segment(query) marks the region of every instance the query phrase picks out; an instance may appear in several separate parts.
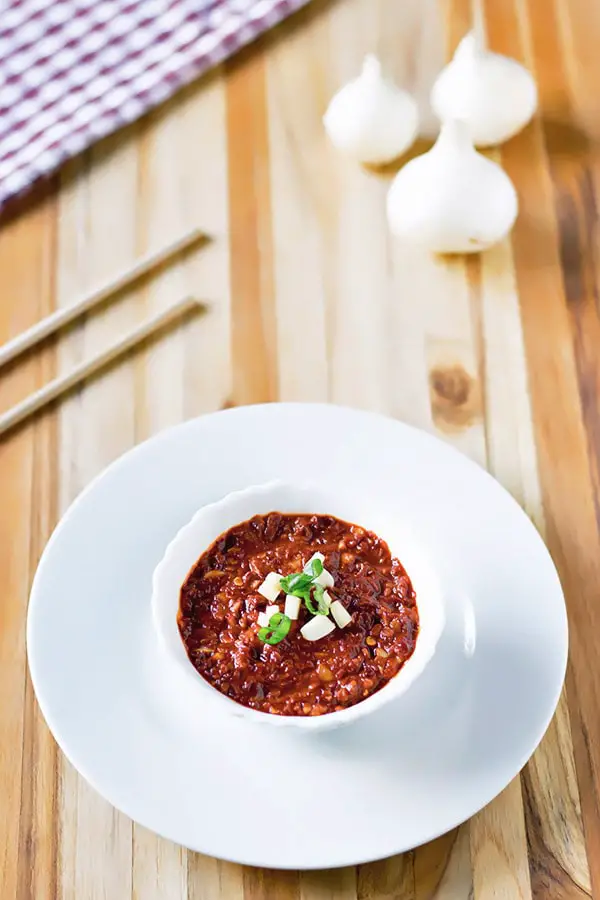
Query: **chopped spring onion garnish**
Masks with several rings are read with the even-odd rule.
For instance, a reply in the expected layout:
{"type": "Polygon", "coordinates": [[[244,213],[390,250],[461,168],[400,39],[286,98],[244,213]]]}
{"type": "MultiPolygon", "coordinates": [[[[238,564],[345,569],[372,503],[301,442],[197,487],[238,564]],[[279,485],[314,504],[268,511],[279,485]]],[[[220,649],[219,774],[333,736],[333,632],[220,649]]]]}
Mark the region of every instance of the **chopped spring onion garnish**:
{"type": "Polygon", "coordinates": [[[324,597],[324,587],[318,581],[325,571],[320,555],[315,554],[307,564],[303,572],[293,573],[281,579],[280,586],[285,593],[301,599],[313,615],[327,615],[329,606],[324,597]]]}
{"type": "Polygon", "coordinates": [[[281,574],[274,572],[270,572],[264,580],[257,590],[267,601],[272,602],[276,600],[282,590],[281,585],[281,574]]]}
{"type": "Polygon", "coordinates": [[[271,616],[268,626],[261,628],[258,634],[258,636],[261,641],[270,645],[276,645],[284,639],[290,631],[291,625],[291,619],[286,615],[279,612],[271,616]]]}
{"type": "Polygon", "coordinates": [[[325,558],[323,554],[317,551],[307,562],[303,570],[305,573],[312,574],[312,563],[317,560],[324,564],[325,558]]]}
{"type": "Polygon", "coordinates": [[[303,570],[304,573],[313,574],[315,573],[314,564],[316,560],[321,564],[320,571],[316,571],[316,577],[314,577],[314,583],[320,585],[325,588],[333,587],[334,583],[334,580],[332,576],[323,566],[325,558],[323,554],[317,551],[308,561],[303,570]]]}
{"type": "Polygon", "coordinates": [[[316,599],[316,608],[309,595],[305,599],[306,606],[313,615],[327,615],[330,606],[325,597],[326,591],[321,585],[314,583],[312,587],[314,601],[316,599]]]}
{"type": "Polygon", "coordinates": [[[298,619],[302,601],[313,617],[299,631],[306,640],[315,641],[332,632],[337,625],[341,628],[347,627],[352,618],[342,604],[331,596],[327,589],[334,585],[334,579],[324,567],[325,556],[317,551],[308,561],[301,572],[296,572],[284,577],[274,572],[269,573],[257,591],[272,603],[282,590],[286,596],[283,614],[277,605],[268,605],[265,611],[259,614],[258,623],[261,627],[258,635],[260,640],[271,645],[279,644],[290,632],[292,621],[298,619]],[[333,616],[334,622],[328,617],[329,612],[333,616]]]}
{"type": "Polygon", "coordinates": [[[281,589],[287,594],[293,594],[300,597],[305,591],[309,589],[313,582],[313,576],[306,573],[292,573],[292,574],[281,579],[281,589]]]}
{"type": "Polygon", "coordinates": [[[333,577],[329,571],[324,568],[323,569],[319,576],[315,580],[315,584],[319,585],[325,588],[333,587],[334,583],[333,577]]]}

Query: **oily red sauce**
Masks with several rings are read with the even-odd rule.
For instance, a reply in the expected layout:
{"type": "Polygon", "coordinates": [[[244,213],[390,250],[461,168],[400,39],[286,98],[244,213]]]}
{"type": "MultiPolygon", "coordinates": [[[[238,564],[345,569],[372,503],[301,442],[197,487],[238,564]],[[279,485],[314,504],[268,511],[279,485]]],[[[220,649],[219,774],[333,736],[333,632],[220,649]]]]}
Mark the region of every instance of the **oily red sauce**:
{"type": "MultiPolygon", "coordinates": [[[[189,659],[202,677],[224,694],[247,707],[280,715],[319,715],[350,707],[383,687],[399,670],[415,649],[419,624],[414,588],[400,562],[392,557],[387,544],[373,533],[330,516],[272,513],[255,517],[228,530],[200,557],[181,588],[178,624],[189,659]],[[257,617],[268,603],[256,590],[270,571],[285,575],[300,571],[316,550],[325,555],[325,566],[336,580],[330,594],[341,602],[352,616],[351,624],[311,643],[299,631],[311,616],[304,604],[286,639],[273,647],[260,641],[257,617]]],[[[277,602],[283,612],[285,596],[282,592],[277,602]]]]}

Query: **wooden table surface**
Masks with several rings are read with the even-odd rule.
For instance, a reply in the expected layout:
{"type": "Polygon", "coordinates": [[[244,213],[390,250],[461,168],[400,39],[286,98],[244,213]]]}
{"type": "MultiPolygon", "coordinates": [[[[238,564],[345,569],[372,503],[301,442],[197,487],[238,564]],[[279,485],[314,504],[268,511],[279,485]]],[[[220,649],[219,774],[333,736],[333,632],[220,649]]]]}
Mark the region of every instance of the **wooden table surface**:
{"type": "Polygon", "coordinates": [[[525,61],[538,79],[542,110],[532,125],[491,157],[501,160],[520,192],[521,212],[511,239],[477,259],[439,260],[407,250],[388,239],[383,203],[391,173],[369,173],[334,154],[324,136],[320,118],[332,92],[357,71],[365,51],[375,49],[400,81],[425,99],[432,77],[469,24],[467,0],[315,0],[311,6],[229,64],[139,123],[84,154],[6,220],[0,231],[0,340],[4,340],[194,225],[204,229],[210,240],[1,375],[2,409],[188,292],[206,301],[210,310],[127,359],[0,443],[0,574],[0,895],[3,900],[264,900],[488,900],[571,900],[600,895],[600,540],[598,475],[600,447],[600,345],[597,193],[600,188],[600,5],[592,0],[487,0],[488,31],[492,47],[525,61]],[[499,798],[461,828],[413,852],[377,864],[323,873],[271,873],[218,862],[164,841],[123,816],[93,792],[62,757],[36,707],[26,668],[25,625],[29,587],[39,556],[59,516],[90,479],[135,443],[180,420],[225,406],[280,399],[327,400],[378,410],[435,433],[490,470],[526,509],[548,542],[565,588],[571,627],[571,653],[566,688],[553,723],[532,760],[499,798]]]}

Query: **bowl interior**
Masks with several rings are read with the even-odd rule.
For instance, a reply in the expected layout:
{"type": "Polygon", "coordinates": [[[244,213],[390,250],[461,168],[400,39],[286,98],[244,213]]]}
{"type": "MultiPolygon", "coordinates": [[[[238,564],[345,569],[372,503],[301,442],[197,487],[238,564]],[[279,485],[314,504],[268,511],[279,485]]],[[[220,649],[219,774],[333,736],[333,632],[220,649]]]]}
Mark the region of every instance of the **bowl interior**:
{"type": "Polygon", "coordinates": [[[211,700],[221,702],[235,715],[281,723],[293,722],[314,728],[324,726],[332,720],[353,719],[402,694],[422,671],[433,654],[444,624],[444,613],[439,579],[425,549],[418,544],[411,532],[410,523],[386,512],[385,497],[378,498],[348,489],[342,493],[311,485],[291,485],[277,482],[248,488],[231,494],[221,500],[200,509],[189,523],[181,529],[169,546],[154,574],[153,589],[153,615],[155,626],[169,655],[211,700]],[[223,532],[257,514],[265,514],[273,511],[288,513],[329,514],[372,531],[388,543],[391,553],[399,559],[410,577],[416,592],[420,623],[415,651],[399,672],[384,688],[357,704],[344,710],[317,717],[280,717],[248,709],[219,693],[198,674],[188,659],[176,622],[181,586],[196,561],[223,532]]]}

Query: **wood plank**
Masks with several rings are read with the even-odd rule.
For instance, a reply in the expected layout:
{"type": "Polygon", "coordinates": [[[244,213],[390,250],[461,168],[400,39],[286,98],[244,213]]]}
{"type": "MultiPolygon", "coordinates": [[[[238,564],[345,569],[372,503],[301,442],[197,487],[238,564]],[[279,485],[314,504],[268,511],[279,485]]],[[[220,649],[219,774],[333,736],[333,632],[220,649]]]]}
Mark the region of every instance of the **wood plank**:
{"type": "Polygon", "coordinates": [[[332,257],[337,215],[336,203],[337,191],[334,160],[326,153],[321,117],[332,89],[329,69],[319,63],[329,56],[330,15],[324,10],[304,27],[293,31],[284,41],[275,42],[266,60],[269,156],[273,226],[273,271],[276,311],[279,375],[278,394],[281,400],[325,401],[329,394],[328,352],[333,338],[328,310],[334,287],[332,257]],[[305,81],[307,63],[315,74],[301,91],[297,87],[305,81]]]}
{"type": "Polygon", "coordinates": [[[237,404],[276,400],[278,388],[277,351],[277,333],[274,312],[274,296],[272,258],[271,202],[269,178],[269,157],[265,73],[265,62],[256,47],[252,47],[226,67],[227,129],[229,173],[229,204],[232,314],[231,339],[233,376],[232,399],[237,404]]]}
{"type": "Polygon", "coordinates": [[[133,843],[132,900],[188,900],[187,860],[187,850],[161,838],[141,826],[133,824],[133,843]]]}
{"type": "MultiPolygon", "coordinates": [[[[18,900],[54,900],[57,890],[58,832],[58,749],[44,721],[35,701],[32,685],[27,673],[24,697],[23,769],[21,781],[18,900]]],[[[32,425],[34,447],[33,451],[31,491],[29,515],[31,526],[29,588],[42,552],[56,523],[57,492],[57,418],[55,413],[47,413],[32,425]]],[[[40,382],[46,382],[52,377],[55,368],[54,349],[50,346],[37,355],[36,363],[41,375],[40,382]]],[[[40,315],[46,315],[53,307],[53,291],[42,288],[40,315]]],[[[52,271],[46,268],[44,276],[49,287],[53,288],[52,271]]],[[[52,233],[56,229],[52,221],[52,233]]]]}
{"type": "Polygon", "coordinates": [[[401,897],[405,900],[415,900],[416,896],[414,857],[414,853],[407,853],[358,867],[357,880],[357,900],[396,900],[397,897],[401,897]]]}
{"type": "MultiPolygon", "coordinates": [[[[553,186],[543,131],[539,120],[503,148],[503,162],[521,194],[521,212],[514,231],[513,246],[526,348],[538,459],[546,522],[546,536],[565,589],[571,627],[571,652],[567,688],[581,801],[593,885],[600,886],[600,821],[598,806],[597,754],[600,746],[597,716],[598,686],[589,676],[594,656],[593,638],[598,576],[599,542],[593,489],[579,394],[576,361],[571,338],[571,325],[566,301],[553,186]]],[[[555,20],[550,6],[542,16],[531,4],[504,4],[489,23],[495,49],[526,60],[540,84],[542,101],[547,78],[552,84],[555,54],[548,56],[542,45],[555,32],[555,20]]],[[[535,819],[528,817],[528,832],[535,828],[535,819]]]]}
{"type": "MultiPolygon", "coordinates": [[[[66,170],[61,194],[57,264],[57,303],[64,304],[87,287],[131,263],[144,248],[136,232],[137,151],[133,143],[121,142],[115,137],[66,170]],[[114,197],[121,197],[121,206],[115,208],[114,197]]],[[[63,900],[80,898],[130,897],[132,889],[132,823],[98,796],[63,758],[60,783],[60,854],[59,894],[63,900]]],[[[59,507],[62,512],[89,480],[135,441],[135,382],[132,361],[126,361],[66,400],[60,408],[60,484],[59,507]]],[[[137,293],[131,292],[117,304],[100,311],[67,334],[60,346],[59,366],[64,370],[144,317],[137,293]]]]}
{"type": "Polygon", "coordinates": [[[582,900],[591,894],[590,873],[586,855],[579,796],[574,765],[572,740],[566,696],[563,692],[557,712],[541,745],[522,775],[526,813],[531,876],[534,898],[556,897],[566,900],[582,900]]]}
{"type": "Polygon", "coordinates": [[[271,900],[274,896],[279,900],[299,900],[300,890],[299,873],[291,871],[283,871],[245,867],[243,876],[244,892],[244,900],[271,900]]]}
{"type": "Polygon", "coordinates": [[[228,223],[226,134],[225,129],[225,94],[222,76],[213,75],[208,81],[201,81],[149,118],[138,143],[139,162],[138,211],[144,243],[151,247],[162,246],[172,239],[172,235],[193,227],[202,228],[208,241],[163,270],[144,290],[144,305],[148,311],[161,311],[186,295],[195,296],[206,304],[205,313],[167,336],[144,353],[136,355],[136,395],[139,399],[137,406],[136,439],[140,440],[189,416],[220,408],[230,394],[229,315],[229,255],[226,240],[228,223]],[[202,165],[198,167],[198,148],[189,135],[204,135],[202,165]]]}
{"type": "Polygon", "coordinates": [[[300,900],[357,900],[357,872],[355,866],[331,870],[300,873],[300,900]]]}
{"type": "Polygon", "coordinates": [[[537,460],[527,366],[512,252],[508,243],[503,243],[482,256],[481,261],[479,296],[474,314],[479,320],[484,372],[485,422],[488,463],[489,470],[523,507],[539,529],[543,532],[544,518],[537,460]]]}
{"type": "Polygon", "coordinates": [[[532,897],[529,876],[527,851],[520,782],[517,777],[494,801],[475,817],[471,824],[471,851],[473,863],[473,886],[475,900],[527,900],[532,897]]]}
{"type": "Polygon", "coordinates": [[[188,900],[244,900],[244,869],[240,866],[211,858],[197,853],[188,852],[188,900]]]}
{"type": "MultiPolygon", "coordinates": [[[[3,799],[0,827],[0,880],[5,896],[22,899],[51,897],[55,891],[56,853],[55,805],[56,801],[56,751],[35,706],[30,683],[26,675],[25,630],[28,590],[38,556],[55,521],[55,420],[50,414],[41,422],[31,423],[0,444],[0,487],[4,515],[0,517],[0,567],[4,576],[0,611],[0,677],[2,685],[0,711],[0,793],[3,799]]],[[[4,301],[0,311],[0,340],[5,340],[53,309],[53,255],[56,221],[56,204],[50,195],[42,203],[4,227],[0,244],[0,282],[4,301]]],[[[2,404],[9,404],[41,385],[53,372],[53,351],[47,348],[35,358],[29,357],[12,366],[2,381],[2,404]]]]}
{"type": "MultiPolygon", "coordinates": [[[[591,472],[595,492],[596,516],[600,522],[599,488],[600,482],[600,417],[598,413],[597,394],[600,383],[600,367],[596,352],[600,335],[600,318],[597,301],[600,284],[598,214],[598,194],[600,190],[600,132],[598,128],[598,99],[590,84],[599,70],[596,55],[590,52],[590,35],[600,33],[600,22],[596,9],[585,29],[581,27],[583,9],[580,3],[572,8],[557,2],[555,17],[550,17],[552,37],[542,49],[545,68],[549,68],[548,52],[560,51],[560,64],[552,68],[552,79],[544,80],[544,100],[549,113],[544,119],[544,137],[553,181],[566,300],[569,308],[578,374],[583,420],[586,431],[591,472]],[[582,70],[583,61],[589,76],[584,78],[582,70]]],[[[544,35],[539,35],[536,40],[539,45],[544,35]]]]}
{"type": "Polygon", "coordinates": [[[473,878],[471,864],[470,830],[469,822],[459,828],[420,848],[415,851],[415,894],[416,900],[468,900],[473,896],[473,878]]]}

